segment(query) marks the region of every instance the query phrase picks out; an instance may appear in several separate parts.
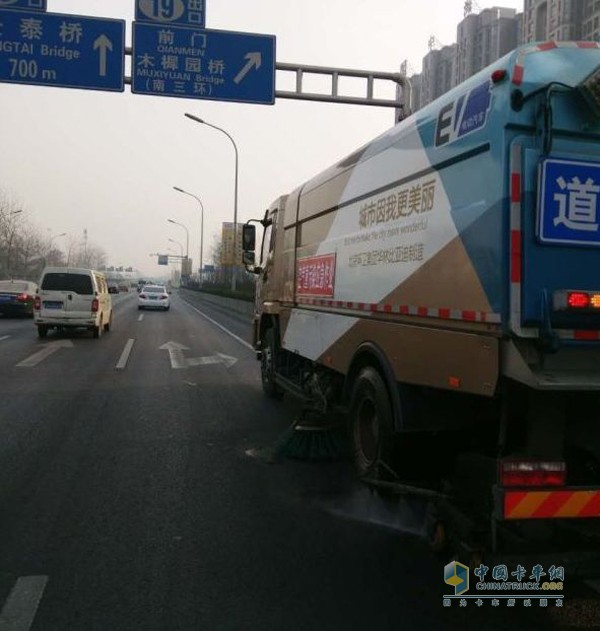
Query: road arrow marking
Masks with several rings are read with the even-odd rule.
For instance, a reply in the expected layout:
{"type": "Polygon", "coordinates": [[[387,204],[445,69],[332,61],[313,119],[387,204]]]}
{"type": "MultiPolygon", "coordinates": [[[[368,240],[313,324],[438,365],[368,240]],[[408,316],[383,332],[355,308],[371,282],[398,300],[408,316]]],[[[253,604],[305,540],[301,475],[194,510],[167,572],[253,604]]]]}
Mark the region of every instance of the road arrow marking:
{"type": "Polygon", "coordinates": [[[188,366],[211,365],[220,363],[224,364],[226,368],[230,368],[232,366],[238,361],[237,358],[226,355],[221,353],[217,353],[216,355],[212,356],[196,358],[191,358],[187,359],[188,366]]]}
{"type": "Polygon", "coordinates": [[[183,353],[184,350],[191,350],[185,346],[175,342],[170,341],[162,345],[158,350],[168,350],[172,369],[181,369],[187,367],[187,363],[183,353]]]}
{"type": "Polygon", "coordinates": [[[249,72],[253,67],[258,70],[261,66],[262,62],[262,54],[259,52],[253,52],[245,55],[245,57],[248,61],[242,69],[237,75],[234,79],[234,83],[239,84],[249,72]]]}
{"type": "Polygon", "coordinates": [[[212,356],[193,358],[184,358],[184,351],[191,349],[176,342],[171,341],[162,345],[158,350],[168,350],[172,369],[181,369],[196,366],[222,364],[228,369],[238,361],[237,358],[221,353],[217,353],[212,356]]]}
{"type": "Polygon", "coordinates": [[[111,41],[106,35],[102,34],[94,42],[94,50],[99,50],[99,76],[104,77],[107,73],[107,51],[113,51],[113,46],[111,41]]]}
{"type": "Polygon", "coordinates": [[[16,365],[18,367],[34,367],[57,351],[62,348],[73,348],[74,344],[69,340],[64,340],[62,341],[52,342],[48,344],[42,349],[16,365]]]}

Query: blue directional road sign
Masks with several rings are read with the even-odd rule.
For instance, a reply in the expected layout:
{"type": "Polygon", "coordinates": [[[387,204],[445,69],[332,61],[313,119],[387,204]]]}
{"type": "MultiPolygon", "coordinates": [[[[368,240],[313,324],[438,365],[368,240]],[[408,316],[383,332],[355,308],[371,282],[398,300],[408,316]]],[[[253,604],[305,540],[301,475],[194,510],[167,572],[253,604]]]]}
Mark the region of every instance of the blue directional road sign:
{"type": "Polygon", "coordinates": [[[275,36],[267,35],[133,23],[132,93],[225,101],[268,104],[273,104],[275,96],[275,36]]]}
{"type": "Polygon", "coordinates": [[[135,20],[141,22],[147,22],[167,24],[177,24],[203,28],[205,25],[205,0],[136,0],[135,20]]]}
{"type": "Polygon", "coordinates": [[[18,11],[0,11],[0,82],[114,91],[124,91],[125,39],[125,21],[48,13],[16,12],[18,11]]]}
{"type": "Polygon", "coordinates": [[[25,11],[47,11],[47,0],[0,0],[0,9],[15,9],[25,11]]]}

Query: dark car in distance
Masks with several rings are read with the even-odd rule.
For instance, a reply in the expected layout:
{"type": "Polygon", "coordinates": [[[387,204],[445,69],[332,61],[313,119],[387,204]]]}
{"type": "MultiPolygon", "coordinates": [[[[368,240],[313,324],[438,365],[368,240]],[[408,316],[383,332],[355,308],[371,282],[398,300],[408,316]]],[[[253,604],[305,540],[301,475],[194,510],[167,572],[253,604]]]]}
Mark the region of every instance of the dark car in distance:
{"type": "Polygon", "coordinates": [[[35,295],[38,288],[37,284],[26,280],[0,280],[0,314],[4,316],[11,315],[17,316],[17,315],[33,317],[33,311],[35,295]]]}

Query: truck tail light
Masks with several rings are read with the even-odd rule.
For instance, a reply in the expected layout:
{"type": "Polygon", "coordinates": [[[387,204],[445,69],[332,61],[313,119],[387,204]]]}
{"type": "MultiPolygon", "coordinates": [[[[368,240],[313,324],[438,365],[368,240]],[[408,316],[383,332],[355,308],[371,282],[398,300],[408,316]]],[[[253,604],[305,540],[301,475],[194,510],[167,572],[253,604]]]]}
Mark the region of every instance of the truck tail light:
{"type": "Polygon", "coordinates": [[[549,487],[564,486],[566,482],[566,463],[561,461],[519,460],[503,460],[500,464],[500,481],[503,487],[549,487]]]}
{"type": "Polygon", "coordinates": [[[27,302],[29,299],[29,295],[26,293],[19,293],[21,294],[17,295],[17,301],[20,302],[27,302]]]}
{"type": "Polygon", "coordinates": [[[91,307],[91,312],[93,313],[97,313],[99,309],[99,302],[97,298],[95,298],[92,300],[91,307]]]}
{"type": "Polygon", "coordinates": [[[554,293],[553,300],[554,311],[580,311],[584,310],[588,312],[596,311],[600,312],[600,291],[572,290],[561,290],[554,293]]]}
{"type": "Polygon", "coordinates": [[[35,296],[34,301],[34,309],[39,311],[41,308],[41,299],[39,296],[35,296]]]}
{"type": "Polygon", "coordinates": [[[567,303],[568,307],[573,308],[588,308],[590,304],[590,299],[588,294],[581,292],[569,292],[567,295],[567,303]]]}

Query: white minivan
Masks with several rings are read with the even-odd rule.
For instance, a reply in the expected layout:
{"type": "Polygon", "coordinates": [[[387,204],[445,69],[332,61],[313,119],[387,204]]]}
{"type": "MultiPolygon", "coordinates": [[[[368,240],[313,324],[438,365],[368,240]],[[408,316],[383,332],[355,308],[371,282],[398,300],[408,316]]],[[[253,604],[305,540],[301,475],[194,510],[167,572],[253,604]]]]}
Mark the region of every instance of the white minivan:
{"type": "Polygon", "coordinates": [[[52,328],[86,328],[93,332],[94,339],[100,337],[103,331],[109,331],[112,323],[112,301],[104,274],[89,269],[58,267],[46,267],[42,273],[34,305],[34,322],[37,327],[39,337],[46,337],[48,330],[52,328]]]}

